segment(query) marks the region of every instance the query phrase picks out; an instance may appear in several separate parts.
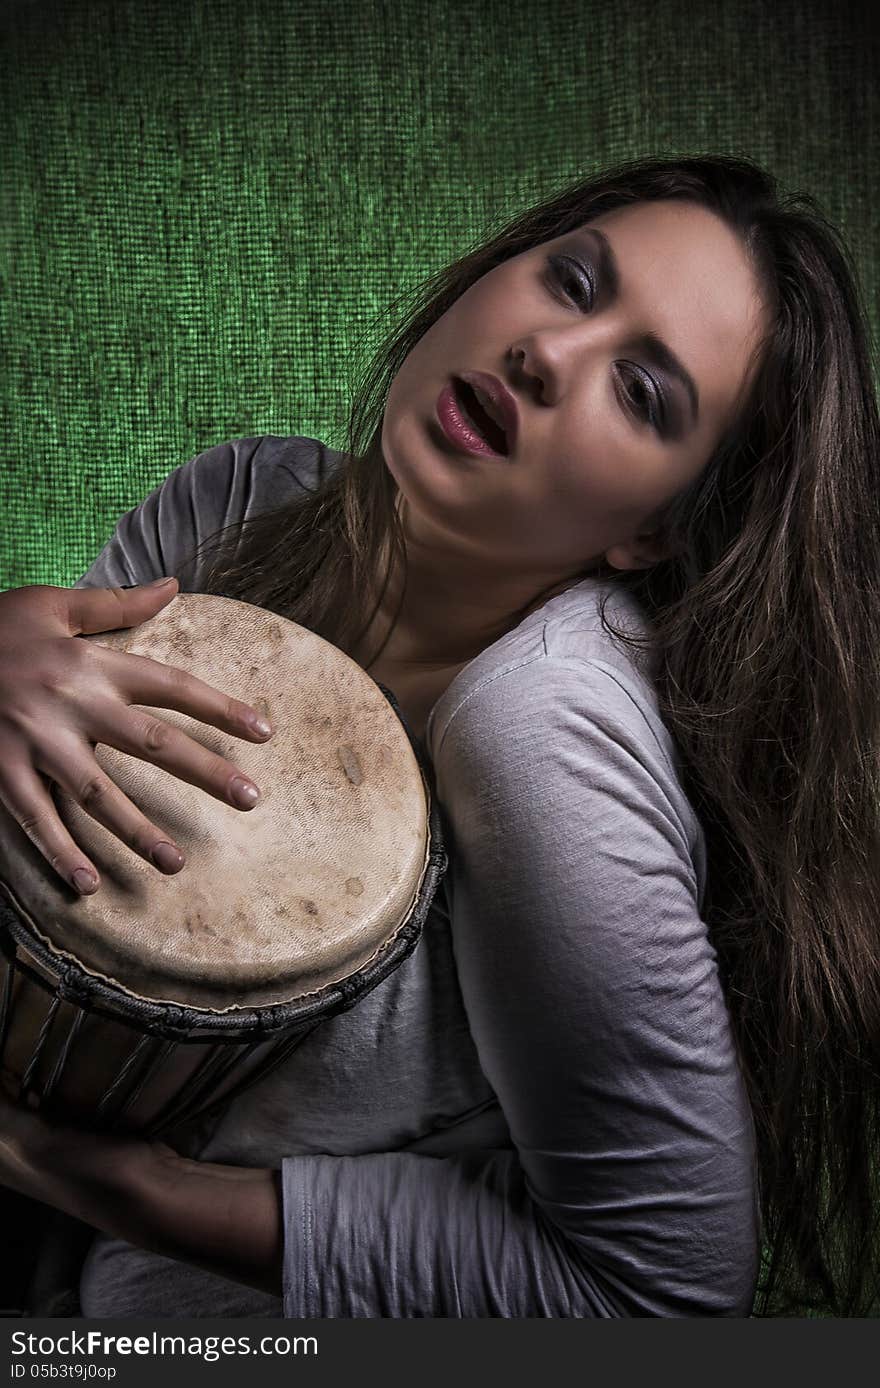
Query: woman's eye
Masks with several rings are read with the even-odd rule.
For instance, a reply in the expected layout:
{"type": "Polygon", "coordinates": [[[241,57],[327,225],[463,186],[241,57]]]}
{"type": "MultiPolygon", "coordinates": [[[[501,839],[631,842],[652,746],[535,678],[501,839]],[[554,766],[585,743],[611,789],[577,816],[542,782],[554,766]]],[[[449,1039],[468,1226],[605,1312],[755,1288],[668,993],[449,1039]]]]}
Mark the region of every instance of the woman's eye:
{"type": "Polygon", "coordinates": [[[622,378],[628,382],[628,387],[624,391],[624,396],[633,412],[640,418],[659,430],[663,419],[663,404],[639,373],[622,378]]]}
{"type": "Polygon", "coordinates": [[[594,296],[594,283],[591,275],[584,266],[568,256],[550,256],[548,263],[552,269],[554,279],[568,298],[589,308],[592,307],[594,296]]]}

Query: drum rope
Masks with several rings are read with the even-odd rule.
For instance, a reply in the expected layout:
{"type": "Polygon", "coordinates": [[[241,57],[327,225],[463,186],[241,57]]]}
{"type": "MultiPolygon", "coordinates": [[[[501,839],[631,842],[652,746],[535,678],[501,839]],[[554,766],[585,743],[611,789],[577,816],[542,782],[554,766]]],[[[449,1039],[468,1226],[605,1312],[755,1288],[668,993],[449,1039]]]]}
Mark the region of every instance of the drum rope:
{"type": "Polygon", "coordinates": [[[49,1079],[43,1090],[41,1097],[43,1101],[49,1101],[59,1081],[67,1063],[71,1050],[88,1014],[85,1010],[77,1010],[71,1027],[49,1079]]]}
{"type": "Polygon", "coordinates": [[[146,1135],[151,1136],[162,1129],[170,1128],[200,1115],[199,1105],[208,1089],[218,1087],[238,1065],[247,1059],[262,1042],[253,1041],[240,1048],[214,1046],[177,1095],[172,1097],[146,1129],[146,1135]]]}
{"type": "MultiPolygon", "coordinates": [[[[153,1036],[143,1038],[155,1046],[154,1053],[148,1061],[131,1091],[122,1100],[113,1115],[112,1122],[117,1123],[135,1103],[149,1080],[172,1054],[175,1048],[175,1041],[171,1039],[163,1039],[158,1046],[155,1045],[157,1038],[153,1036]]],[[[105,1112],[105,1102],[102,1100],[101,1113],[105,1112]]],[[[118,1082],[112,1086],[113,1091],[118,1088],[118,1082]]],[[[104,1101],[110,1101],[108,1093],[104,1101]]]]}
{"type": "Polygon", "coordinates": [[[0,1061],[2,1061],[11,1017],[11,1003],[15,977],[17,948],[15,942],[11,941],[11,953],[7,951],[7,940],[4,932],[4,952],[7,953],[6,975],[4,980],[2,1002],[0,1002],[0,1061]]]}
{"type": "Polygon", "coordinates": [[[55,1017],[61,1004],[61,997],[56,995],[52,1000],[41,1027],[34,1052],[22,1078],[20,1089],[20,1098],[24,1098],[31,1091],[33,1079],[55,1017]]]}
{"type": "Polygon", "coordinates": [[[41,1102],[45,1102],[50,1098],[58,1083],[67,1063],[70,1052],[87,1014],[89,991],[80,978],[77,969],[68,960],[58,964],[58,974],[57,993],[58,999],[71,1003],[76,1009],[73,1022],[48,1080],[41,1093],[41,1102]]]}
{"type": "Polygon", "coordinates": [[[155,1038],[144,1033],[140,1038],[122,1066],[118,1074],[99,1102],[96,1115],[99,1120],[103,1118],[108,1108],[135,1065],[139,1062],[141,1055],[148,1046],[155,1045],[155,1038]]]}
{"type": "MultiPolygon", "coordinates": [[[[279,1039],[261,1064],[251,1071],[229,1090],[214,1096],[200,1108],[185,1114],[182,1118],[175,1114],[171,1115],[174,1125],[202,1118],[220,1103],[227,1105],[253,1085],[264,1080],[298,1048],[310,1033],[318,1027],[326,1018],[322,1017],[313,1021],[292,1036],[287,1036],[279,1039]]],[[[158,1129],[158,1124],[149,1129],[148,1135],[153,1137],[158,1129]]],[[[261,1043],[253,1041],[248,1048],[248,1054],[261,1043]]],[[[247,1055],[235,1058],[247,1059],[247,1055]]]]}

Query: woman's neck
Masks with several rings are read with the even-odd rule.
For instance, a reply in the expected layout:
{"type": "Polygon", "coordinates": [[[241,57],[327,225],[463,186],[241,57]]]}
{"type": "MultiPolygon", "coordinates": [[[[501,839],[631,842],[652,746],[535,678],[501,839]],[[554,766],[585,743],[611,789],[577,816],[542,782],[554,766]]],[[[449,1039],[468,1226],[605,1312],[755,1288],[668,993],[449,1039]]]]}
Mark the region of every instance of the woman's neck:
{"type": "Polygon", "coordinates": [[[369,670],[377,661],[382,671],[396,673],[399,678],[449,674],[449,678],[555,595],[571,587],[581,575],[557,576],[498,571],[485,553],[473,554],[442,543],[433,530],[412,534],[413,519],[404,503],[399,510],[406,553],[405,564],[387,540],[378,568],[377,596],[381,593],[376,612],[352,655],[369,670]],[[392,569],[385,583],[389,563],[392,569]]]}

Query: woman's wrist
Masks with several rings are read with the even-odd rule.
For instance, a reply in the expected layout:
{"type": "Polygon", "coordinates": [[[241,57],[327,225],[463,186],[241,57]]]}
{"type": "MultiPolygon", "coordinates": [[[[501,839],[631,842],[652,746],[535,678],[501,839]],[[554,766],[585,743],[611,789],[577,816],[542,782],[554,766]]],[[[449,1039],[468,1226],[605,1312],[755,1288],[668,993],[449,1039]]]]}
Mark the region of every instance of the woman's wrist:
{"type": "Polygon", "coordinates": [[[2,1108],[3,1183],[20,1193],[49,1204],[107,1233],[118,1234],[122,1222],[129,1225],[137,1193],[146,1181],[146,1169],[156,1160],[149,1144],[136,1139],[89,1132],[51,1122],[36,1112],[4,1101],[2,1108]]]}
{"type": "Polygon", "coordinates": [[[0,1181],[20,1193],[50,1204],[109,1236],[280,1295],[283,1248],[280,1173],[271,1170],[204,1163],[180,1156],[163,1143],[86,1131],[50,1123],[40,1115],[0,1098],[0,1181]]]}

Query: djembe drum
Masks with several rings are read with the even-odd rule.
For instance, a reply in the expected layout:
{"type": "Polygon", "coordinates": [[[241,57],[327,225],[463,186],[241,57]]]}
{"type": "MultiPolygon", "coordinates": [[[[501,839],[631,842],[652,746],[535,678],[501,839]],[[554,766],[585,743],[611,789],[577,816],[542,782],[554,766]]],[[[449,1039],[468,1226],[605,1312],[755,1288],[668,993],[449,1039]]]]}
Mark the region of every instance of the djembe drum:
{"type": "Polygon", "coordinates": [[[252,745],[171,709],[150,710],[253,776],[263,794],[255,809],[243,813],[152,764],[99,743],[97,762],[157,827],[166,827],[186,855],[184,869],[168,877],[127,848],[58,787],[52,789],[61,819],[100,871],[101,885],[93,896],[79,896],[57,876],[11,816],[0,806],[0,931],[4,955],[0,980],[0,1066],[23,1101],[67,1120],[148,1134],[168,1131],[230,1099],[288,1057],[312,1027],[357,1003],[414,949],[446,861],[430,770],[392,695],[333,645],[301,626],[248,603],[188,592],[136,628],[80,638],[181,668],[267,713],[277,731],[266,745],[252,745]]]}

